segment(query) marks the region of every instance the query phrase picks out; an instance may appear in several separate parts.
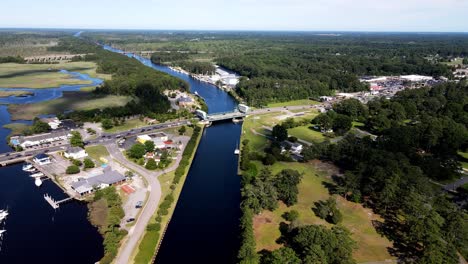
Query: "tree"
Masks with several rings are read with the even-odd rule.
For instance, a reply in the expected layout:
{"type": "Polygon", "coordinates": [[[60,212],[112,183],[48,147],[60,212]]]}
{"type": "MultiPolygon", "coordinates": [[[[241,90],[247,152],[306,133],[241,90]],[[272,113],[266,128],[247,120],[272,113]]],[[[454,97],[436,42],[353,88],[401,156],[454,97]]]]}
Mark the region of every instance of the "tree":
{"type": "Polygon", "coordinates": [[[274,137],[276,141],[280,142],[284,141],[288,138],[288,134],[287,130],[284,126],[280,125],[275,125],[273,128],[272,132],[272,136],[274,137]]]}
{"type": "Polygon", "coordinates": [[[146,152],[145,145],[138,143],[136,143],[129,149],[127,153],[130,158],[138,159],[142,157],[146,152]]]}
{"type": "Polygon", "coordinates": [[[349,116],[352,120],[360,119],[364,119],[367,115],[367,110],[363,104],[358,100],[353,98],[349,99],[347,99],[342,101],[334,106],[333,108],[337,113],[349,116]]]}
{"type": "Polygon", "coordinates": [[[292,211],[286,212],[281,216],[287,221],[288,221],[292,222],[298,219],[299,217],[299,212],[295,210],[290,210],[292,211]]]}
{"type": "Polygon", "coordinates": [[[107,118],[106,119],[102,119],[101,124],[103,128],[107,130],[112,128],[114,125],[112,121],[113,120],[111,120],[107,118]]]}
{"type": "Polygon", "coordinates": [[[266,253],[262,258],[261,261],[262,264],[301,264],[302,262],[296,254],[291,248],[285,247],[283,247],[278,249],[271,252],[266,253]]]}
{"type": "Polygon", "coordinates": [[[145,151],[148,152],[153,152],[155,148],[155,143],[153,141],[149,140],[148,140],[144,142],[145,151]]]}
{"type": "Polygon", "coordinates": [[[93,168],[95,167],[95,163],[89,158],[85,158],[83,162],[84,163],[84,167],[85,169],[89,168],[93,168]]]}
{"type": "Polygon", "coordinates": [[[333,129],[337,134],[342,135],[344,134],[351,129],[352,125],[352,119],[346,115],[338,114],[334,120],[333,125],[333,129]]]}
{"type": "Polygon", "coordinates": [[[72,131],[71,134],[70,142],[71,146],[76,147],[84,148],[84,143],[81,134],[77,131],[72,131]]]}
{"type": "Polygon", "coordinates": [[[274,155],[273,155],[269,153],[267,153],[264,158],[263,160],[263,164],[266,165],[273,165],[277,161],[274,155]]]}
{"type": "Polygon", "coordinates": [[[33,119],[33,124],[30,130],[31,130],[32,134],[44,133],[50,131],[51,129],[51,128],[48,123],[46,123],[42,121],[37,117],[33,119]]]}
{"type": "Polygon", "coordinates": [[[150,170],[154,170],[158,168],[158,166],[155,160],[153,159],[149,159],[146,164],[145,167],[146,169],[150,170]]]}
{"type": "Polygon", "coordinates": [[[76,174],[80,172],[80,170],[78,166],[74,165],[71,165],[67,167],[66,172],[68,174],[76,174]]]}
{"type": "Polygon", "coordinates": [[[327,131],[331,129],[332,129],[333,124],[333,120],[330,116],[329,114],[323,114],[323,113],[319,115],[312,120],[312,124],[315,124],[319,126],[323,131],[327,131]]]}
{"type": "Polygon", "coordinates": [[[273,180],[278,194],[278,199],[284,202],[288,206],[294,205],[297,201],[297,196],[299,192],[297,186],[301,182],[302,177],[298,171],[289,169],[285,169],[278,173],[273,180]]]}
{"type": "Polygon", "coordinates": [[[336,206],[336,200],[331,197],[327,199],[328,200],[315,202],[316,207],[312,209],[317,216],[321,218],[326,220],[326,221],[334,224],[338,224],[342,219],[342,215],[341,213],[336,206]]]}
{"type": "Polygon", "coordinates": [[[187,127],[183,126],[178,130],[179,134],[180,135],[184,135],[186,131],[186,128],[187,127]]]}

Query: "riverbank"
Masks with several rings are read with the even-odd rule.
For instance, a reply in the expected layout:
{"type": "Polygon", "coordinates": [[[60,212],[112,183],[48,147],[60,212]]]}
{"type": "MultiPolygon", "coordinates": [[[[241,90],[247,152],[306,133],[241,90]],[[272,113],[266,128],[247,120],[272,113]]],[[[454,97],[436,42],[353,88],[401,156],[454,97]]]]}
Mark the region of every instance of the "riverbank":
{"type": "Polygon", "coordinates": [[[13,96],[17,97],[22,96],[30,96],[34,94],[34,93],[27,91],[14,91],[10,90],[8,91],[0,90],[0,97],[8,97],[13,96]]]}
{"type": "Polygon", "coordinates": [[[157,179],[161,182],[162,196],[166,198],[160,202],[158,209],[153,216],[151,221],[147,227],[146,232],[140,242],[138,247],[133,254],[132,263],[144,264],[149,263],[154,260],[165,233],[165,232],[175,210],[187,176],[198,148],[204,128],[200,126],[200,131],[196,132],[192,129],[191,134],[191,138],[183,154],[184,158],[179,164],[179,167],[174,171],[162,175],[157,179]]]}

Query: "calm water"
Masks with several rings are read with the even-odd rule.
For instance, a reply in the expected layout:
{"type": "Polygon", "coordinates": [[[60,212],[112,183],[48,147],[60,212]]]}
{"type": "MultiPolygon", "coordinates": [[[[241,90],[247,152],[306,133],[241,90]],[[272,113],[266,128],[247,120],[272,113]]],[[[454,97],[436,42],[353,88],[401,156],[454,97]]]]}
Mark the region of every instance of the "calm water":
{"type": "MultiPolygon", "coordinates": [[[[62,190],[50,181],[45,181],[40,188],[36,187],[32,178],[26,173],[21,170],[21,164],[0,168],[0,209],[8,209],[9,215],[5,222],[0,224],[0,229],[8,230],[0,241],[0,263],[81,263],[96,263],[103,255],[102,238],[95,227],[90,224],[87,219],[87,208],[85,204],[75,202],[64,205],[56,211],[44,200],[43,196],[46,192],[57,200],[66,197],[62,190]]],[[[43,89],[16,89],[34,92],[34,95],[26,97],[14,97],[0,98],[0,104],[20,104],[35,103],[50,100],[61,97],[63,91],[70,91],[79,90],[82,86],[99,85],[102,81],[83,74],[73,72],[69,74],[78,79],[91,80],[93,84],[83,85],[65,85],[57,88],[43,89]]],[[[11,123],[10,115],[7,109],[7,105],[0,105],[0,152],[12,151],[5,141],[10,131],[2,126],[11,123]]],[[[32,123],[24,120],[14,122],[32,123]]],[[[10,90],[7,88],[0,88],[0,90],[10,90]]]]}
{"type": "MultiPolygon", "coordinates": [[[[237,253],[239,245],[239,232],[238,228],[240,213],[240,179],[237,173],[237,156],[234,155],[234,151],[239,141],[241,126],[228,122],[220,122],[206,128],[190,170],[172,219],[169,225],[155,262],[159,264],[188,263],[235,263],[237,253]]],[[[211,113],[229,111],[235,108],[237,104],[234,99],[225,92],[212,85],[198,81],[186,75],[172,70],[166,67],[154,64],[148,59],[135,56],[142,63],[157,70],[162,71],[189,82],[191,92],[196,92],[204,98],[211,113]]],[[[106,49],[118,52],[120,51],[105,45],[106,49]]]]}

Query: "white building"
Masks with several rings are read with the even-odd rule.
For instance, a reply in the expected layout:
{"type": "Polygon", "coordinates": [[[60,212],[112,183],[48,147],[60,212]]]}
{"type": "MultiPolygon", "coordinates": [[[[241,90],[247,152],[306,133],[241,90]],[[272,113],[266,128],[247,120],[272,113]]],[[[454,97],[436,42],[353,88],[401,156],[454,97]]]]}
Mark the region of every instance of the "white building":
{"type": "Polygon", "coordinates": [[[51,162],[51,161],[50,157],[42,153],[43,154],[39,154],[35,156],[34,156],[33,160],[36,164],[43,165],[50,164],[51,162]]]}
{"type": "Polygon", "coordinates": [[[79,159],[83,158],[88,156],[88,155],[85,150],[79,147],[69,147],[64,153],[64,155],[66,158],[79,159]]]}
{"type": "Polygon", "coordinates": [[[19,145],[23,148],[26,148],[50,143],[63,141],[67,140],[67,139],[72,136],[67,132],[69,131],[63,131],[59,132],[56,132],[41,134],[31,136],[23,137],[25,136],[16,137],[12,137],[10,141],[14,146],[19,145]]]}
{"type": "Polygon", "coordinates": [[[249,107],[247,105],[243,104],[239,104],[238,106],[238,110],[243,113],[247,113],[249,111],[249,107]]]}
{"type": "Polygon", "coordinates": [[[44,118],[40,120],[48,124],[51,128],[52,129],[54,130],[59,128],[62,122],[56,117],[52,117],[54,118],[44,118]]]}
{"type": "Polygon", "coordinates": [[[433,79],[434,78],[429,76],[415,75],[404,75],[400,76],[401,79],[413,82],[417,82],[428,81],[433,79]]]}

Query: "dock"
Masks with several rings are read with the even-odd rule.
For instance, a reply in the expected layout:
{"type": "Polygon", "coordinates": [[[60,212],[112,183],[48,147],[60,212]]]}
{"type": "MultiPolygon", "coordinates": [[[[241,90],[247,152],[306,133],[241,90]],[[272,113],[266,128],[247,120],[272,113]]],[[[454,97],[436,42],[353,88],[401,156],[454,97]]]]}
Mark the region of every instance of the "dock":
{"type": "Polygon", "coordinates": [[[73,197],[69,197],[58,201],[55,201],[50,195],[46,194],[44,194],[44,199],[51,205],[53,209],[57,209],[59,208],[61,203],[67,202],[72,200],[74,199],[73,197]]]}

